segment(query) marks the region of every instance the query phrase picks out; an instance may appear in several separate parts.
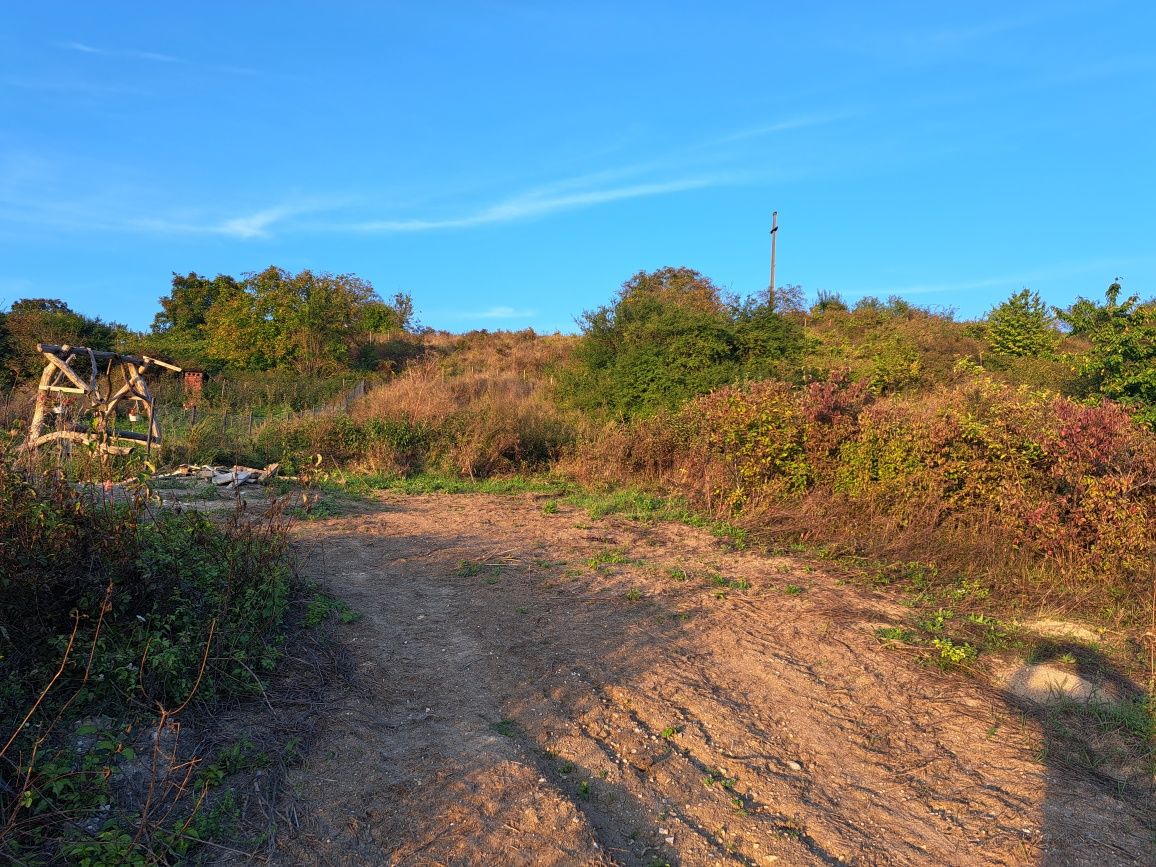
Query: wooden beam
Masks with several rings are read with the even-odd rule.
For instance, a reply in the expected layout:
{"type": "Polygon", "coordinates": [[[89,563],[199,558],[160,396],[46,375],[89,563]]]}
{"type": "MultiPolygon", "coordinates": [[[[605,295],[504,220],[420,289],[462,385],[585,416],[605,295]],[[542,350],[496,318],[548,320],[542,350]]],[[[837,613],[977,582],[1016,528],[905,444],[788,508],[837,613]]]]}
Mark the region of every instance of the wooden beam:
{"type": "MultiPolygon", "coordinates": [[[[109,351],[90,350],[94,358],[103,360],[113,358],[127,361],[138,364],[157,366],[176,372],[182,372],[183,368],[150,356],[127,355],[109,351]]],[[[59,356],[77,351],[81,347],[73,347],[69,345],[37,344],[37,349],[43,353],[48,353],[59,356]]]]}
{"type": "Polygon", "coordinates": [[[84,393],[89,393],[89,387],[66,362],[60,359],[57,355],[50,353],[43,353],[49,362],[57,368],[84,393]]]}
{"type": "Polygon", "coordinates": [[[74,394],[84,394],[89,393],[84,389],[55,385],[49,385],[47,386],[39,386],[40,390],[45,391],[60,392],[74,394]]]}

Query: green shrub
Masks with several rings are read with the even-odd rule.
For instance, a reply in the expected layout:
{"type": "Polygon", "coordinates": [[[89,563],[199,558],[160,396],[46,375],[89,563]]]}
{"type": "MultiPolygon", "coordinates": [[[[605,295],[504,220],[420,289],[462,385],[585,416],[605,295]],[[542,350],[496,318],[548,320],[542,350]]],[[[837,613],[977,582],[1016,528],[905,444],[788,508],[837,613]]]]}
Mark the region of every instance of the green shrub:
{"type": "Polygon", "coordinates": [[[79,495],[64,481],[43,478],[34,485],[0,463],[0,675],[0,827],[22,811],[19,830],[0,843],[0,859],[52,860],[52,851],[79,818],[107,803],[107,770],[131,755],[123,733],[135,725],[195,703],[201,707],[229,696],[261,693],[260,677],[277,663],[279,627],[288,602],[290,573],[283,535],[273,523],[234,521],[222,527],[199,513],[151,512],[146,496],[126,505],[107,502],[95,495],[79,495]],[[79,758],[67,734],[72,720],[105,715],[120,727],[79,758]]]}

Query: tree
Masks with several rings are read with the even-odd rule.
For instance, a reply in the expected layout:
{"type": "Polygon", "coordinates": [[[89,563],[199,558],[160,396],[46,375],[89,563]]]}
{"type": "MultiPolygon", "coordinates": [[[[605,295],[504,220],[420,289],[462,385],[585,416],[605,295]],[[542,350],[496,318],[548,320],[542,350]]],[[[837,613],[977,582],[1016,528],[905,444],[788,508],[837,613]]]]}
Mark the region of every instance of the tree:
{"type": "Polygon", "coordinates": [[[380,300],[369,283],[351,274],[336,275],[305,270],[295,275],[272,265],[264,271],[246,274],[238,292],[217,299],[209,306],[205,315],[206,353],[209,358],[229,367],[248,369],[267,369],[277,367],[293,367],[307,374],[319,374],[332,371],[347,364],[354,346],[364,333],[363,324],[366,307],[380,300]]]}
{"type": "Polygon", "coordinates": [[[188,365],[203,365],[206,360],[206,346],[208,338],[206,326],[210,310],[217,304],[223,304],[243,291],[240,282],[228,275],[220,274],[211,279],[192,272],[182,275],[173,272],[170,293],[160,299],[161,311],[153,318],[151,342],[154,351],[172,356],[188,365]]]}
{"type": "Polygon", "coordinates": [[[407,331],[414,327],[414,306],[411,296],[407,293],[399,292],[394,295],[391,303],[373,299],[363,306],[362,327],[368,334],[388,334],[400,331],[407,331]]]}
{"type": "Polygon", "coordinates": [[[707,278],[692,269],[667,267],[653,272],[639,272],[624,283],[614,303],[584,314],[580,320],[583,334],[573,367],[564,378],[563,394],[573,405],[622,417],[651,414],[660,409],[673,409],[693,397],[745,377],[768,375],[776,362],[796,351],[802,343],[797,328],[775,311],[765,299],[743,303],[728,298],[707,278]]]}
{"type": "Polygon", "coordinates": [[[1091,378],[1098,393],[1135,409],[1139,420],[1156,428],[1156,299],[1141,303],[1139,295],[1132,295],[1120,301],[1121,285],[1115,281],[1107,288],[1103,305],[1081,297],[1070,308],[1056,311],[1059,317],[1070,329],[1072,334],[1086,339],[1090,344],[1090,350],[1077,361],[1080,373],[1091,378]]]}
{"type": "Polygon", "coordinates": [[[116,350],[129,333],[126,326],[83,315],[72,310],[67,303],[58,299],[32,298],[18,300],[12,304],[5,321],[9,349],[6,364],[9,378],[20,379],[35,375],[43,367],[43,358],[35,347],[37,343],[70,344],[104,350],[116,350]]]}
{"type": "Polygon", "coordinates": [[[1052,357],[1059,337],[1056,328],[1056,318],[1037,293],[1025,288],[1012,296],[989,312],[987,319],[988,341],[992,351],[1009,356],[1052,357]]]}

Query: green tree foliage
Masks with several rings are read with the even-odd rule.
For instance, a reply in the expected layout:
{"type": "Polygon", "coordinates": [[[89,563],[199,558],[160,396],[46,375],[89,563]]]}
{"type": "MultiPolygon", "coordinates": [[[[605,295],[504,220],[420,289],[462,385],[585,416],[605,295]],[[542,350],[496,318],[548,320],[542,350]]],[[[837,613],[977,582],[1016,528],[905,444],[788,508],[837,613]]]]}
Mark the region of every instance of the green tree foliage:
{"type": "Polygon", "coordinates": [[[399,292],[394,295],[392,301],[388,303],[378,300],[372,300],[366,303],[362,310],[361,326],[367,333],[386,335],[410,330],[415,326],[413,301],[409,294],[399,292]]]}
{"type": "Polygon", "coordinates": [[[799,355],[803,342],[801,332],[763,300],[744,303],[725,298],[717,286],[693,269],[668,267],[652,272],[639,272],[624,283],[614,303],[584,314],[580,321],[584,336],[576,351],[575,365],[564,379],[563,390],[568,400],[578,407],[622,417],[651,414],[659,409],[676,407],[695,396],[743,378],[765,377],[776,372],[787,358],[799,355]]]}
{"type": "Polygon", "coordinates": [[[242,293],[243,289],[240,282],[228,275],[219,275],[211,279],[190,271],[187,275],[172,274],[171,294],[160,298],[161,310],[153,320],[151,345],[154,350],[191,366],[201,366],[205,360],[208,338],[207,323],[209,312],[213,306],[242,293]]]}
{"type": "Polygon", "coordinates": [[[305,270],[295,274],[273,266],[245,277],[241,291],[218,300],[207,309],[205,327],[208,334],[207,356],[228,366],[255,369],[292,366],[306,374],[325,373],[345,365],[355,343],[362,335],[362,317],[365,306],[378,299],[371,285],[353,274],[335,275],[305,270]]]}
{"type": "Polygon", "coordinates": [[[1114,282],[1107,290],[1102,304],[1081,297],[1071,307],[1058,312],[1059,318],[1070,328],[1072,335],[1086,339],[1090,344],[1089,351],[1077,360],[1080,372],[1091,379],[1098,393],[1137,410],[1137,417],[1149,426],[1156,427],[1156,301],[1152,300],[1142,303],[1138,294],[1120,300],[1122,286],[1114,282]]]}
{"type": "Polygon", "coordinates": [[[171,356],[189,366],[203,366],[212,369],[252,370],[289,369],[308,375],[328,374],[358,361],[358,345],[372,335],[398,333],[413,325],[413,301],[407,293],[397,293],[389,304],[378,297],[370,283],[352,274],[337,275],[306,270],[295,274],[271,265],[263,271],[246,274],[241,280],[224,274],[211,279],[194,273],[173,276],[171,293],[160,300],[162,309],[155,318],[150,343],[155,351],[171,356]]]}
{"type": "Polygon", "coordinates": [[[987,316],[987,337],[992,351],[1005,355],[1021,357],[1052,357],[1059,338],[1055,317],[1037,293],[1025,288],[994,308],[987,316]]]}
{"type": "Polygon", "coordinates": [[[127,338],[129,331],[125,326],[117,323],[108,323],[73,311],[66,302],[56,299],[34,298],[15,301],[5,318],[4,327],[7,339],[7,353],[0,345],[0,356],[5,366],[4,376],[9,379],[18,380],[36,375],[43,366],[43,358],[35,348],[37,343],[70,344],[105,350],[114,350],[127,338]]]}

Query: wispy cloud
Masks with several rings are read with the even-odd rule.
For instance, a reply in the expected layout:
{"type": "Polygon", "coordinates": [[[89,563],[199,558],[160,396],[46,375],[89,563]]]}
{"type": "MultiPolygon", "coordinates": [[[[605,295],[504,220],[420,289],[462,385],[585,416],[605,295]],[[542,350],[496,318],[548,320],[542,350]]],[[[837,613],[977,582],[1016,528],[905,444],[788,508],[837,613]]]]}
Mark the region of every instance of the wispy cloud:
{"type": "Polygon", "coordinates": [[[531,219],[562,211],[579,209],[625,200],[670,194],[732,183],[733,179],[721,175],[707,176],[607,187],[570,192],[560,191],[563,183],[528,191],[462,215],[440,218],[415,218],[371,220],[339,227],[354,231],[369,233],[397,233],[434,231],[475,227],[531,219]]]}
{"type": "Polygon", "coordinates": [[[847,109],[832,112],[812,114],[789,118],[734,132],[712,140],[708,144],[724,144],[771,135],[778,133],[829,125],[866,115],[867,109],[847,109]]]}
{"type": "Polygon", "coordinates": [[[1076,274],[1093,274],[1099,272],[1107,279],[1118,276],[1117,269],[1134,265],[1152,263],[1150,258],[1122,257],[1110,259],[1104,258],[1063,264],[1059,266],[1040,268],[1009,274],[947,282],[923,283],[900,287],[891,287],[883,289],[851,289],[842,293],[853,297],[893,295],[901,296],[965,292],[1002,286],[1011,292],[1035,283],[1059,279],[1076,274]]]}
{"type": "Polygon", "coordinates": [[[110,50],[75,41],[67,41],[56,44],[61,48],[80,53],[111,57],[121,57],[163,63],[183,63],[181,59],[170,55],[150,51],[128,50],[110,50]]]}
{"type": "Polygon", "coordinates": [[[76,41],[55,42],[57,48],[84,54],[112,58],[117,58],[201,68],[222,72],[245,75],[257,74],[256,70],[250,68],[230,65],[196,63],[180,57],[156,51],[123,49],[110,49],[76,41]]]}
{"type": "Polygon", "coordinates": [[[273,237],[272,227],[294,217],[317,213],[337,207],[341,204],[331,200],[311,200],[272,206],[254,212],[232,217],[205,220],[164,218],[139,218],[126,221],[127,226],[163,234],[216,235],[242,240],[262,239],[273,237]]]}

